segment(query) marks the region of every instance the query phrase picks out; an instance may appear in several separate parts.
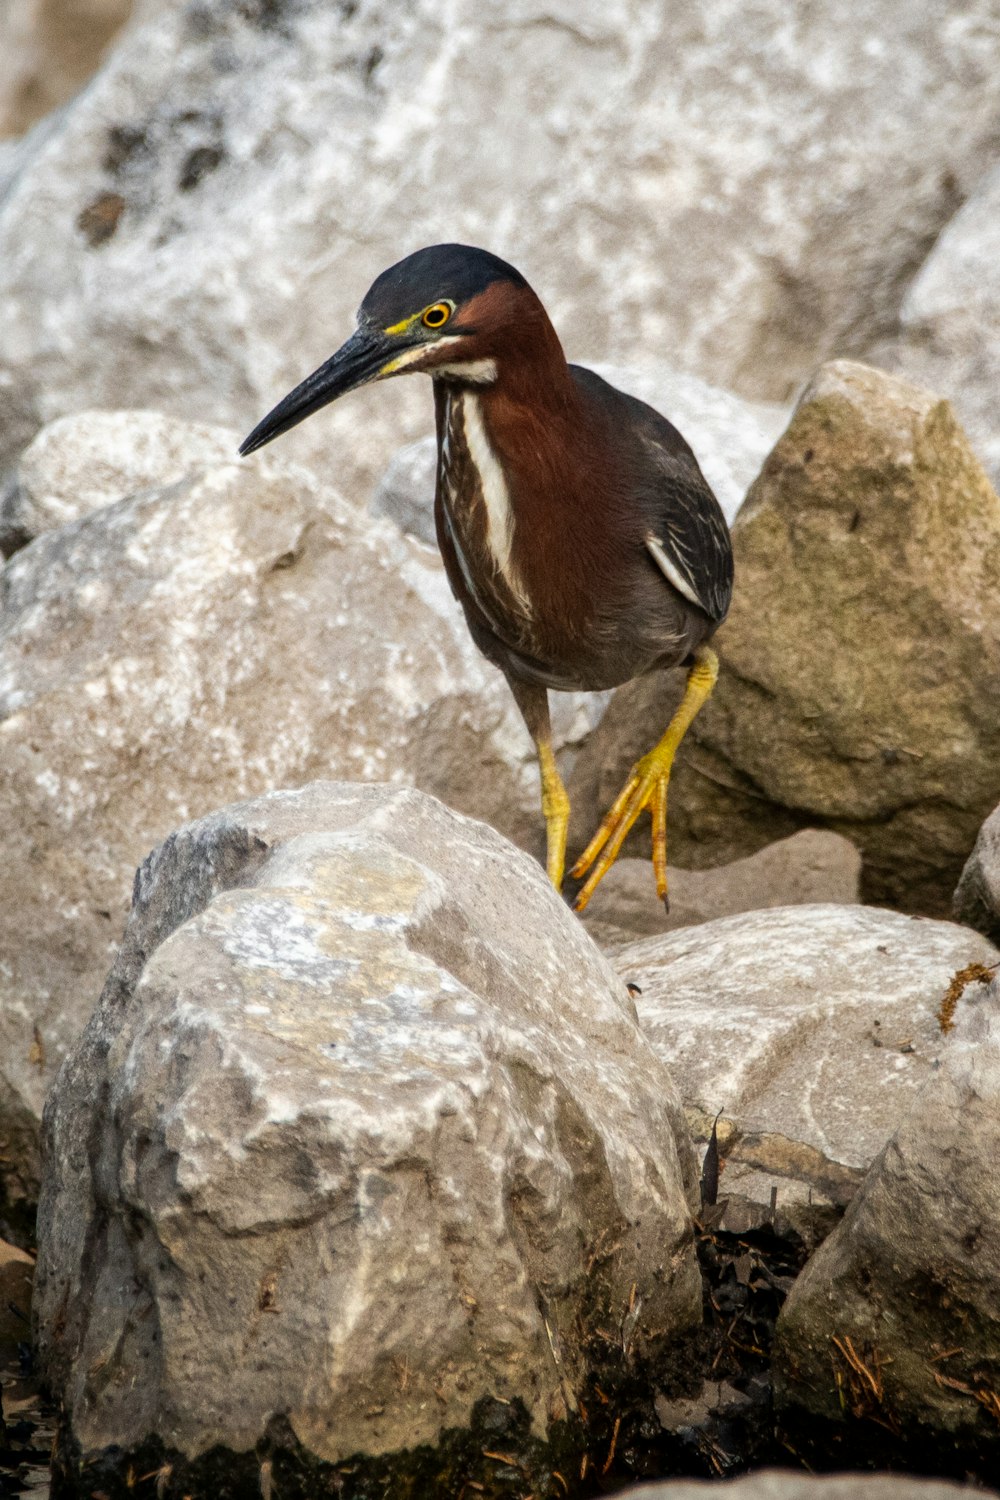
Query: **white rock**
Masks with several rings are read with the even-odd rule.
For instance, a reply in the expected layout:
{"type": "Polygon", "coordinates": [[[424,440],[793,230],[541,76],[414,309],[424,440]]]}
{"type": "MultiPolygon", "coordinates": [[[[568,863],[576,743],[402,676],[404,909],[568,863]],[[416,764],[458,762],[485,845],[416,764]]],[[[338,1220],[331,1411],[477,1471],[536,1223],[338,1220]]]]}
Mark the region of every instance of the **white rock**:
{"type": "Polygon", "coordinates": [[[572,1412],[589,1376],[614,1393],[615,1369],[661,1360],[700,1318],[701,1298],[688,1206],[694,1165],[675,1091],[636,1021],[628,994],[534,863],[491,831],[412,791],[322,783],[228,808],[173,834],[143,865],[121,954],[79,1047],[61,1074],[48,1106],[35,1307],[43,1365],[83,1462],[101,1455],[124,1472],[137,1445],[159,1437],[181,1489],[203,1494],[196,1460],[214,1447],[240,1456],[271,1432],[273,1452],[298,1440],[309,1455],[360,1473],[364,1458],[437,1443],[443,1431],[470,1427],[477,1401],[524,1402],[535,1439],[572,1412]],[[610,1349],[594,1330],[620,1328],[610,1349]]]}
{"type": "Polygon", "coordinates": [[[879,348],[876,357],[910,377],[949,395],[994,483],[1000,488],[1000,422],[997,411],[996,393],[1000,369],[1000,170],[989,174],[946,227],[909,288],[901,307],[898,334],[879,348]]]}
{"type": "Polygon", "coordinates": [[[805,1223],[804,1205],[843,1207],[936,1066],[944,1042],[936,1016],[953,975],[971,962],[994,963],[1000,955],[984,937],[960,926],[861,906],[808,905],[742,914],[634,943],[613,953],[617,973],[642,990],[636,1001],[643,1027],[677,1083],[696,1139],[707,1142],[714,1117],[722,1111],[718,1134],[726,1164],[719,1191],[769,1208],[774,1186],[779,1210],[805,1223]]]}
{"type": "MultiPolygon", "coordinates": [[[[354,310],[375,275],[410,249],[444,239],[484,244],[519,265],[551,310],[572,359],[634,360],[638,350],[757,399],[786,400],[822,357],[862,349],[894,324],[903,283],[995,154],[1000,49],[991,0],[973,0],[944,17],[932,0],[866,0],[847,27],[835,7],[794,18],[784,4],[719,0],[710,10],[646,5],[642,0],[519,0],[501,11],[464,0],[447,7],[417,0],[401,15],[372,0],[346,10],[313,0],[281,7],[163,0],[127,31],[107,65],[21,171],[0,208],[0,338],[17,424],[0,424],[6,459],[43,422],[81,408],[143,406],[246,428],[350,333],[354,310]]],[[[292,455],[322,455],[334,482],[360,502],[399,445],[431,430],[429,394],[416,381],[358,395],[285,439],[292,455]]]]}
{"type": "Polygon", "coordinates": [[[787,1423],[794,1423],[802,1410],[832,1422],[844,1441],[874,1418],[897,1435],[910,1460],[922,1466],[953,1454],[972,1474],[996,1475],[999,1450],[995,1374],[1000,1324],[1000,1193],[996,1176],[1000,1151],[1000,984],[974,986],[959,1004],[957,1027],[943,1050],[940,1069],[931,1075],[868,1173],[842,1223],[807,1264],[791,1292],[779,1320],[776,1345],[776,1393],[787,1423]]]}
{"type": "Polygon", "coordinates": [[[11,551],[43,532],[60,527],[91,511],[148,488],[166,488],[211,463],[231,462],[236,458],[235,436],[231,430],[178,421],[150,411],[87,411],[59,419],[42,430],[21,456],[5,495],[0,500],[0,550],[11,551]]]}
{"type": "MultiPolygon", "coordinates": [[[[207,462],[217,439],[197,428],[188,447],[178,441],[174,484],[125,498],[35,539],[0,570],[0,815],[5,833],[0,892],[0,1165],[11,1198],[34,1197],[37,1123],[48,1084],[87,1019],[121,932],[133,869],[152,845],[178,824],[233,799],[332,773],[346,779],[419,784],[537,850],[543,837],[535,753],[505,682],[474,648],[437,556],[352,507],[306,472],[269,456],[230,463],[207,462]]],[[[585,733],[589,723],[577,700],[562,701],[561,741],[585,733]]],[[[89,440],[65,455],[65,471],[82,472],[94,450],[89,440]]],[[[79,425],[60,432],[65,447],[79,425]]]]}

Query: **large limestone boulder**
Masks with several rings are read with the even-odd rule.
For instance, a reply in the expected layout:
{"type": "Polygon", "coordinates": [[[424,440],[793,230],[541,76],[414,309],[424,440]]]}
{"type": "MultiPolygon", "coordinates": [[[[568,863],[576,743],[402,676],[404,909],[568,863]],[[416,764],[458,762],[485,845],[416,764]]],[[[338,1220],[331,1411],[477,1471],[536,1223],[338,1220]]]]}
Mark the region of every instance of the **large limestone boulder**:
{"type": "MultiPolygon", "coordinates": [[[[417,783],[535,849],[543,836],[534,752],[505,683],[474,648],[436,556],[359,511],[306,473],[272,458],[224,464],[205,460],[216,439],[199,429],[179,457],[171,486],[141,491],[37,538],[0,571],[0,817],[5,853],[0,868],[0,1171],[11,1198],[32,1198],[37,1182],[36,1136],[44,1094],[92,1009],[123,928],[133,870],[151,846],[179,823],[230,800],[323,776],[417,783]]],[[[141,470],[146,441],[141,431],[133,473],[141,470]]],[[[64,461],[80,472],[80,452],[64,461]]],[[[563,738],[578,731],[564,719],[563,738]]]]}
{"type": "Polygon", "coordinates": [[[995,942],[1000,942],[1000,806],[984,823],[971,854],[963,870],[953,898],[953,912],[957,920],[964,922],[984,933],[995,942]]]}
{"type": "Polygon", "coordinates": [[[163,489],[182,480],[209,464],[234,461],[234,435],[229,429],[185,422],[147,411],[86,411],[58,419],[42,430],[21,456],[0,497],[0,551],[10,554],[43,532],[53,530],[142,489],[163,489]]]}
{"type": "Polygon", "coordinates": [[[578,1399],[595,1379],[613,1406],[620,1384],[666,1371],[681,1337],[700,1321],[701,1296],[689,1212],[694,1166],[675,1090],[636,1020],[627,992],[534,863],[490,830],[413,791],[323,783],[228,808],[173,834],[141,867],[123,947],[80,1045],[61,1073],[48,1104],[34,1313],[45,1378],[65,1411],[61,1471],[97,1474],[171,1466],[169,1495],[215,1493],[211,1478],[224,1468],[234,1492],[255,1493],[263,1456],[275,1494],[288,1493],[282,1473],[312,1473],[315,1494],[400,1493],[458,1495],[466,1478],[499,1495],[497,1448],[528,1475],[557,1450],[575,1464],[594,1435],[581,1424],[578,1399]]]}
{"type": "MultiPolygon", "coordinates": [[[[730,522],[788,417],[786,407],[750,402],[665,366],[612,366],[597,363],[591,366],[605,379],[666,415],[680,430],[693,449],[730,522]]],[[[397,452],[373,492],[370,507],[374,514],[387,516],[406,531],[435,546],[436,542],[433,511],[436,464],[436,439],[431,435],[397,452]]]]}
{"type": "MultiPolygon", "coordinates": [[[[863,899],[931,914],[950,913],[951,894],[984,817],[1000,801],[1000,746],[996,708],[1000,693],[1000,504],[947,404],[925,391],[855,363],[837,362],[823,369],[808,389],[735,521],[736,587],[730,617],[716,639],[723,666],[718,687],[682,747],[671,789],[669,857],[680,865],[720,864],[806,825],[825,825],[848,836],[863,852],[863,899]]],[[[616,792],[631,763],[662,733],[680,682],[646,678],[621,691],[577,767],[570,790],[576,813],[570,841],[578,843],[616,792]]],[[[649,846],[647,819],[631,844],[634,853],[649,846]]]]}
{"type": "Polygon", "coordinates": [[[636,1008],[650,1041],[676,1081],[696,1141],[707,1144],[717,1115],[719,1146],[725,1162],[718,1195],[731,1201],[724,1224],[735,1228],[773,1218],[810,1234],[827,1227],[853,1196],[865,1173],[934,1071],[946,1045],[937,1016],[953,976],[971,963],[994,964],[1000,955],[982,936],[957,925],[858,906],[813,905],[746,913],[615,949],[612,962],[622,978],[639,987],[636,1008]]]}
{"type": "Polygon", "coordinates": [[[776,1350],[776,1393],[789,1429],[805,1418],[831,1426],[859,1453],[875,1436],[894,1438],[913,1466],[995,1475],[1000,1444],[1000,1369],[1000,1199],[996,1166],[1000,1153],[1000,985],[973,986],[964,997],[939,1070],[931,1076],[869,1172],[842,1223],[808,1263],[791,1292],[779,1320],[776,1350]]]}
{"type": "MultiPolygon", "coordinates": [[[[849,27],[835,8],[817,7],[792,27],[785,5],[650,6],[642,0],[523,0],[499,14],[474,0],[442,7],[420,0],[390,19],[384,7],[159,0],[128,31],[99,75],[21,170],[0,209],[0,346],[5,367],[0,464],[43,422],[83,407],[141,405],[246,428],[345,337],[362,294],[381,269],[415,247],[447,238],[486,245],[519,265],[551,308],[573,357],[627,361],[668,351],[678,366],[756,399],[786,400],[822,357],[862,349],[894,323],[904,287],[945,224],[997,156],[995,121],[1000,98],[1000,47],[991,0],[971,0],[943,22],[934,0],[869,0],[849,27]]],[[[415,381],[357,396],[285,439],[300,459],[321,452],[340,486],[360,501],[400,444],[431,430],[429,396],[415,381]]]]}

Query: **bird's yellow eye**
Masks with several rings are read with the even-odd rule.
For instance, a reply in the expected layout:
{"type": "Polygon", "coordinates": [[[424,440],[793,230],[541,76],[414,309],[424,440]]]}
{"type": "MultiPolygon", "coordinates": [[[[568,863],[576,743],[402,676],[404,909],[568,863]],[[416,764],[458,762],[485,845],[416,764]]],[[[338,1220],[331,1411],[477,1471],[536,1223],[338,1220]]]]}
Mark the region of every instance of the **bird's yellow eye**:
{"type": "Polygon", "coordinates": [[[427,308],[422,315],[422,323],[428,328],[434,330],[442,327],[450,318],[452,311],[450,304],[439,302],[427,308]]]}

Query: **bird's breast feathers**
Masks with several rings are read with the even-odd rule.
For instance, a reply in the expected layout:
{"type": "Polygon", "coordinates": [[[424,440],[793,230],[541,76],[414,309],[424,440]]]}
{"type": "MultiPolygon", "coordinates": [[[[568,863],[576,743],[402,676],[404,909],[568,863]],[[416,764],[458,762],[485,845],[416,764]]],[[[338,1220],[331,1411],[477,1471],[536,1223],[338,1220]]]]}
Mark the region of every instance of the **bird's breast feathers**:
{"type": "Polygon", "coordinates": [[[480,398],[472,391],[464,390],[447,393],[440,456],[441,490],[457,549],[463,556],[463,573],[469,576],[492,575],[501,596],[499,603],[511,603],[526,622],[531,620],[531,602],[513,559],[515,517],[507,480],[487,433],[480,398]]]}

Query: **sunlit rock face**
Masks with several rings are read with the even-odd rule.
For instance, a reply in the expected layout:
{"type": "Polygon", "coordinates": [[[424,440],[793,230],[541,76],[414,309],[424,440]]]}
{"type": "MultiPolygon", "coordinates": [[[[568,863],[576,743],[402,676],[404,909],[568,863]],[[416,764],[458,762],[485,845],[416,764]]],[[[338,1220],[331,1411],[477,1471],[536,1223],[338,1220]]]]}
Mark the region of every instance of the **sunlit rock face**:
{"type": "Polygon", "coordinates": [[[62,1072],[48,1104],[35,1319],[47,1378],[64,1404],[74,1452],[126,1468],[132,1454],[158,1442],[174,1465],[194,1465],[213,1446],[239,1455],[280,1430],[312,1460],[344,1467],[342,1493],[361,1495],[358,1460],[437,1443],[442,1432],[467,1429],[483,1399],[526,1412],[536,1444],[572,1424],[591,1378],[612,1392],[621,1375],[664,1367],[676,1343],[700,1321],[701,1296],[689,1213],[695,1166],[675,1089],[640,1028],[627,991],[533,862],[489,829],[414,791],[323,783],[228,808],[175,833],[143,864],[121,954],[80,1045],[62,1072]],[[610,1347],[598,1334],[609,1326],[622,1330],[610,1347]]]}
{"type": "MultiPolygon", "coordinates": [[[[164,0],[146,7],[87,90],[23,165],[0,209],[0,338],[4,457],[46,420],[86,406],[142,406],[247,427],[345,338],[364,290],[381,270],[418,246],[448,240],[484,245],[518,265],[550,308],[571,357],[628,363],[641,351],[757,400],[788,400],[824,357],[862,352],[895,324],[906,288],[945,224],[997,156],[1000,50],[990,0],[975,0],[943,18],[936,4],[865,0],[848,27],[831,7],[801,12],[728,0],[705,7],[649,6],[641,0],[522,0],[501,10],[464,0],[444,10],[430,0],[368,0],[352,6],[309,0],[238,4],[164,0]]],[[[318,451],[349,496],[367,491],[398,445],[432,429],[428,392],[409,380],[359,397],[285,440],[300,458],[318,451]]]]}

